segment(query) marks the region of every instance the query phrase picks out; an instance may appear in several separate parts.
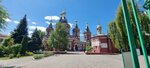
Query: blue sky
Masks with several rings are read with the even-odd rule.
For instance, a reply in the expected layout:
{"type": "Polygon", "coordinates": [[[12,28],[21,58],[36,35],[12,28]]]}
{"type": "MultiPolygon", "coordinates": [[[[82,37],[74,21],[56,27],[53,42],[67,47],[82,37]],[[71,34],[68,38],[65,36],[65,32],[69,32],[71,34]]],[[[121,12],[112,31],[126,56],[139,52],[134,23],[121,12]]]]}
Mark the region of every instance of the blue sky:
{"type": "Polygon", "coordinates": [[[29,33],[33,33],[31,32],[37,27],[42,30],[44,31],[45,29],[48,25],[48,20],[44,18],[47,16],[53,16],[54,18],[53,23],[56,23],[60,16],[60,12],[64,10],[65,10],[67,14],[66,16],[68,20],[69,23],[73,25],[72,28],[74,27],[75,21],[76,20],[78,21],[78,25],[80,29],[80,34],[82,35],[85,29],[86,22],[88,22],[88,23],[90,30],[94,36],[96,33],[96,26],[98,25],[98,21],[100,21],[100,25],[102,26],[102,33],[106,34],[107,33],[107,29],[108,23],[114,19],[115,17],[116,12],[118,7],[120,3],[120,0],[3,0],[2,5],[5,6],[5,7],[8,12],[10,16],[10,20],[8,20],[9,24],[7,25],[7,29],[5,29],[2,33],[8,35],[16,26],[19,20],[26,14],[27,14],[28,21],[29,33]]]}

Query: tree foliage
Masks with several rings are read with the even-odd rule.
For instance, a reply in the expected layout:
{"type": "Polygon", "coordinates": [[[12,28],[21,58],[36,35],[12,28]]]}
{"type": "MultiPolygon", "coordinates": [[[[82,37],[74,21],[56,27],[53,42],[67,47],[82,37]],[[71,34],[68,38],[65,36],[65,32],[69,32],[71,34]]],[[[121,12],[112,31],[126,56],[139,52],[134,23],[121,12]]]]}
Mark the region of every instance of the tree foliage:
{"type": "Polygon", "coordinates": [[[38,31],[40,35],[40,37],[42,40],[45,35],[45,32],[44,32],[40,30],[38,30],[38,31]]]}
{"type": "Polygon", "coordinates": [[[5,28],[7,22],[6,19],[8,18],[8,14],[5,9],[1,4],[1,0],[0,1],[0,30],[4,28],[5,28]]]}
{"type": "Polygon", "coordinates": [[[22,45],[21,54],[24,54],[24,56],[27,50],[28,52],[28,37],[24,36],[22,41],[21,44],[22,45]]]}
{"type": "Polygon", "coordinates": [[[22,47],[22,45],[20,44],[16,44],[11,46],[12,54],[15,56],[13,57],[17,57],[17,54],[20,54],[22,47]]]}
{"type": "Polygon", "coordinates": [[[26,14],[23,18],[23,19],[20,20],[20,22],[17,27],[12,33],[11,31],[11,36],[14,40],[14,43],[19,43],[20,45],[23,39],[23,37],[28,37],[28,32],[27,23],[26,14]]]}
{"type": "Polygon", "coordinates": [[[55,31],[53,31],[51,35],[48,39],[48,43],[49,47],[61,50],[66,50],[67,49],[68,41],[67,32],[65,28],[65,24],[63,23],[57,23],[56,26],[55,31]]]}
{"type": "Polygon", "coordinates": [[[115,43],[115,47],[119,49],[123,47],[123,45],[121,45],[120,36],[119,32],[118,31],[116,26],[115,21],[113,21],[109,23],[109,34],[108,34],[111,39],[113,43],[114,45],[115,43]]]}
{"type": "Polygon", "coordinates": [[[1,44],[4,46],[10,46],[14,44],[14,39],[10,37],[7,37],[3,40],[5,41],[1,44]]]}
{"type": "Polygon", "coordinates": [[[36,29],[38,28],[36,28],[33,33],[31,39],[30,39],[28,48],[30,51],[34,51],[39,50],[41,49],[42,39],[40,38],[40,34],[39,30],[36,29]]]}
{"type": "MultiPolygon", "coordinates": [[[[127,50],[129,49],[128,41],[127,36],[127,34],[125,26],[124,18],[122,8],[120,5],[119,8],[118,8],[115,20],[112,22],[110,22],[108,26],[109,26],[109,36],[111,39],[113,43],[118,48],[123,48],[127,50]]],[[[136,27],[133,13],[132,9],[131,4],[130,2],[127,2],[127,5],[130,18],[132,27],[131,31],[132,29],[133,33],[137,47],[141,46],[140,45],[139,42],[139,38],[138,36],[136,27]]],[[[142,32],[143,31],[147,31],[145,32],[149,31],[148,26],[148,25],[150,21],[146,15],[144,14],[142,13],[144,12],[139,11],[138,7],[136,4],[136,9],[140,23],[142,32]]],[[[145,40],[149,38],[144,38],[145,40]]]]}

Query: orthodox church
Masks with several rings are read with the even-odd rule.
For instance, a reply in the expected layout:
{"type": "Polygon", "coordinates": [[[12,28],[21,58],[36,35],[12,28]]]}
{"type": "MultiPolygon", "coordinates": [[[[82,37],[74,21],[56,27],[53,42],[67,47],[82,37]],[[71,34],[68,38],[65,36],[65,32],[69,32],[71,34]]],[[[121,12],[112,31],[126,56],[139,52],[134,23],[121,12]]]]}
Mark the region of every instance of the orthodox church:
{"type": "MultiPolygon", "coordinates": [[[[67,34],[69,41],[68,46],[68,50],[73,51],[84,51],[87,45],[91,45],[93,48],[91,52],[92,53],[110,53],[117,52],[117,50],[114,46],[111,41],[108,37],[107,35],[103,34],[102,33],[102,28],[99,24],[97,27],[97,35],[93,36],[92,35],[92,34],[89,28],[88,23],[86,23],[86,25],[85,30],[83,34],[84,34],[84,41],[81,41],[80,38],[80,30],[78,26],[78,21],[75,21],[75,23],[76,23],[74,28],[72,30],[72,36],[70,33],[70,24],[69,26],[68,21],[66,17],[65,18],[66,12],[63,11],[60,15],[61,15],[60,20],[59,19],[58,23],[62,23],[66,25],[67,34]]],[[[50,50],[50,48],[48,48],[47,42],[48,38],[51,34],[54,29],[52,25],[52,20],[51,20],[49,25],[46,30],[46,34],[44,38],[43,37],[43,42],[47,44],[42,44],[44,45],[44,49],[46,50],[50,50]]]]}
{"type": "MultiPolygon", "coordinates": [[[[71,30],[69,23],[68,25],[68,21],[66,17],[65,18],[66,12],[63,11],[60,15],[61,15],[60,20],[59,19],[58,23],[64,23],[62,24],[66,25],[67,34],[69,41],[68,46],[68,50],[75,51],[81,51],[85,50],[86,43],[85,42],[80,40],[80,29],[78,27],[78,21],[74,21],[76,22],[75,26],[72,31],[72,36],[70,33],[70,28],[71,30]]],[[[44,50],[50,50],[50,48],[48,48],[48,46],[47,42],[48,38],[51,34],[54,29],[52,25],[52,20],[51,20],[49,25],[46,29],[46,34],[44,38],[43,37],[43,42],[47,44],[43,44],[44,48],[44,50]]],[[[89,31],[88,25],[87,27],[88,28],[87,31],[89,31]]],[[[88,38],[87,35],[86,38],[88,38]]],[[[86,36],[86,33],[85,34],[86,36]]]]}

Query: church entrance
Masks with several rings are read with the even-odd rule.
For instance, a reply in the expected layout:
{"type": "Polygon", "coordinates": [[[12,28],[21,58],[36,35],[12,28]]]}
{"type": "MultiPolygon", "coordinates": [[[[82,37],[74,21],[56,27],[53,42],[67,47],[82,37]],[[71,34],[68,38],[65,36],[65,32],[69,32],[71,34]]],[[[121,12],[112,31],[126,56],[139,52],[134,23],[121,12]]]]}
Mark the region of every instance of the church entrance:
{"type": "Polygon", "coordinates": [[[75,51],[78,51],[78,47],[79,46],[75,45],[75,51]]]}

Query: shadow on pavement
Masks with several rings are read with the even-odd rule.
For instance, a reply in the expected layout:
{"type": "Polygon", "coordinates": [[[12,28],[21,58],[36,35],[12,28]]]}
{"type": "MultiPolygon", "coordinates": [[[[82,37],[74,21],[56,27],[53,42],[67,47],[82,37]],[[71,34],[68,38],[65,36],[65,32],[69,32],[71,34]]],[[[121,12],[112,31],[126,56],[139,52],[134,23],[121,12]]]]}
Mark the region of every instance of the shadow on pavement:
{"type": "Polygon", "coordinates": [[[0,65],[0,68],[22,68],[22,67],[10,66],[4,66],[0,65]]]}

